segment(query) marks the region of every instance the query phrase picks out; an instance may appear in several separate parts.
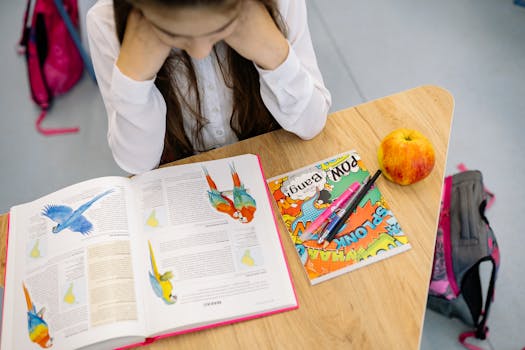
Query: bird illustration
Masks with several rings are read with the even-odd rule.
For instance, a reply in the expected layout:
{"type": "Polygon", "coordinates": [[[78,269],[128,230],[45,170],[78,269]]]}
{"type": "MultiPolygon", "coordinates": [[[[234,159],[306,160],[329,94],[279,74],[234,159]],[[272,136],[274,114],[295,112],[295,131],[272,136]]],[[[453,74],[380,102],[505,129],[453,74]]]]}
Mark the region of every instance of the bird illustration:
{"type": "Polygon", "coordinates": [[[234,186],[233,189],[233,200],[235,209],[240,213],[238,216],[239,221],[243,223],[247,223],[253,220],[254,214],[256,210],[256,202],[252,196],[248,194],[244,186],[241,182],[238,174],[233,163],[229,165],[234,186]]]}
{"type": "Polygon", "coordinates": [[[113,188],[96,196],[82,205],[76,210],[73,209],[65,205],[48,205],[43,209],[42,214],[57,223],[57,225],[53,227],[52,232],[56,234],[65,229],[68,229],[74,232],[78,232],[84,235],[89,234],[93,228],[93,224],[82,215],[93,203],[105,196],[113,192],[113,188]]]}
{"type": "Polygon", "coordinates": [[[37,312],[34,304],[31,300],[30,295],[24,283],[23,288],[27,305],[28,327],[29,336],[31,341],[39,345],[43,348],[50,348],[53,344],[53,340],[49,334],[49,329],[47,324],[43,318],[44,308],[37,312]]]}
{"type": "Polygon", "coordinates": [[[206,168],[204,166],[203,169],[210,189],[208,192],[208,196],[211,204],[217,211],[225,213],[234,219],[242,223],[247,223],[253,220],[255,209],[256,211],[256,203],[253,197],[249,195],[243,184],[242,184],[238,174],[233,164],[229,164],[233,183],[233,200],[225,195],[224,192],[220,192],[217,187],[206,168]]]}
{"type": "Polygon", "coordinates": [[[208,192],[208,195],[210,203],[217,211],[227,214],[232,218],[237,219],[239,215],[232,200],[218,191],[217,187],[215,183],[209,174],[208,170],[203,166],[202,168],[204,172],[206,179],[210,189],[208,192]]]}
{"type": "Polygon", "coordinates": [[[150,241],[148,241],[150,256],[151,265],[153,272],[149,272],[149,276],[150,282],[155,294],[163,300],[167,305],[176,303],[177,297],[172,294],[173,287],[170,279],[174,278],[172,271],[167,271],[161,275],[158,270],[153,251],[150,241]]]}

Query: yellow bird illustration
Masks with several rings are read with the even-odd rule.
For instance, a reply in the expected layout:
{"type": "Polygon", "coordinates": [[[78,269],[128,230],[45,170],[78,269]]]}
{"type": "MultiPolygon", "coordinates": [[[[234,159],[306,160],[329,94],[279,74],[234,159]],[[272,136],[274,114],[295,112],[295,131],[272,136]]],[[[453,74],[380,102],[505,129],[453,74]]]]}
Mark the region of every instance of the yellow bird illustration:
{"type": "Polygon", "coordinates": [[[159,273],[155,259],[153,250],[150,241],[148,241],[150,256],[151,265],[153,272],[149,272],[150,282],[153,289],[156,295],[162,299],[166,304],[171,304],[175,303],[177,299],[175,295],[172,294],[173,287],[170,280],[174,277],[172,271],[167,271],[162,274],[159,273]]]}

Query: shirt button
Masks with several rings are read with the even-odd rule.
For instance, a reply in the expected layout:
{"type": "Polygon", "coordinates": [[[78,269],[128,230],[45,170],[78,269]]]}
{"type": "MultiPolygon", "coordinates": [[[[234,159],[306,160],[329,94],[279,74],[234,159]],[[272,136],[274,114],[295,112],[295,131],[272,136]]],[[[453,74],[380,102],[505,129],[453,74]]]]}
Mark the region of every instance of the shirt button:
{"type": "Polygon", "coordinates": [[[217,130],[215,131],[217,132],[215,132],[217,136],[222,136],[224,133],[225,132],[221,129],[217,130]]]}
{"type": "Polygon", "coordinates": [[[215,107],[211,110],[215,113],[218,113],[219,112],[219,108],[217,107],[215,107]]]}

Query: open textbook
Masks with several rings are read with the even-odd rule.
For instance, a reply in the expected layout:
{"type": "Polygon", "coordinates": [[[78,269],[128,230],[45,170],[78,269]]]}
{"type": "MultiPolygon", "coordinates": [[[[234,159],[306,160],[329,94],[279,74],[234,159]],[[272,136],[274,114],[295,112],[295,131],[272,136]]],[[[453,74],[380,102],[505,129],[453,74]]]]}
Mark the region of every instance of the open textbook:
{"type": "Polygon", "coordinates": [[[3,349],[37,349],[51,347],[58,349],[128,347],[151,342],[156,338],[243,320],[297,308],[297,302],[271,207],[267,188],[258,157],[254,155],[243,155],[224,159],[157,169],[131,178],[107,177],[90,180],[60,190],[29,203],[13,207],[10,213],[3,322],[1,344],[3,349]]]}

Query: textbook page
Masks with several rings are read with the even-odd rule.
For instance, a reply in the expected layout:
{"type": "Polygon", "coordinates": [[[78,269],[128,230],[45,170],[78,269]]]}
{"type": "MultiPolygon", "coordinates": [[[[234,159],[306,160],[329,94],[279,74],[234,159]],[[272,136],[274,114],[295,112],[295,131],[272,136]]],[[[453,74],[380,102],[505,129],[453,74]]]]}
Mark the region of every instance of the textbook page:
{"type": "Polygon", "coordinates": [[[225,159],[160,169],[133,178],[143,220],[141,243],[144,269],[141,273],[147,313],[147,323],[152,336],[185,330],[295,308],[297,303],[287,267],[258,158],[252,154],[225,159]]]}
{"type": "Polygon", "coordinates": [[[131,257],[133,246],[130,233],[134,224],[130,215],[134,206],[129,187],[129,178],[107,177],[87,181],[61,190],[29,203],[13,207],[10,213],[10,223],[6,279],[6,300],[2,333],[2,349],[37,349],[51,345],[59,349],[73,349],[114,338],[134,336],[121,340],[122,345],[140,340],[136,335],[143,335],[143,315],[141,291],[136,288],[133,275],[136,268],[131,257]]]}

